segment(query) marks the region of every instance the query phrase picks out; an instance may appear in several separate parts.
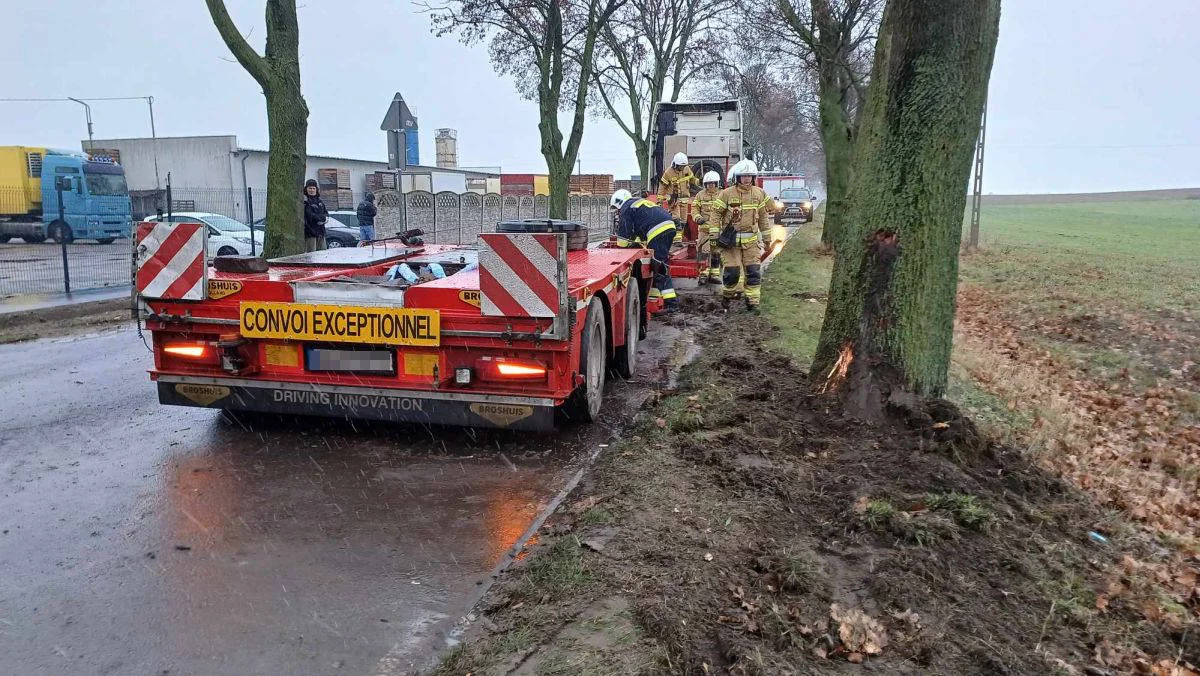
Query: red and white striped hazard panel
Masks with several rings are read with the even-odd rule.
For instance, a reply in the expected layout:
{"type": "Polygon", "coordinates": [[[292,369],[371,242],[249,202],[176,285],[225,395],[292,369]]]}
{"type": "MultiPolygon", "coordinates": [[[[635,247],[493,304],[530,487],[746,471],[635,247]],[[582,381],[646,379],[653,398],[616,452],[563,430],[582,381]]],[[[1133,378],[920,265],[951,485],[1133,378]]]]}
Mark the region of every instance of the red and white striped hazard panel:
{"type": "Polygon", "coordinates": [[[550,318],[557,317],[561,293],[566,294],[565,273],[560,266],[559,255],[565,255],[565,235],[558,233],[532,234],[490,233],[479,235],[479,264],[481,311],[486,316],[550,318]]]}
{"type": "Polygon", "coordinates": [[[136,287],[140,295],[148,298],[178,300],[203,300],[207,297],[206,226],[199,223],[179,223],[143,222],[137,225],[135,245],[137,254],[136,287]]]}

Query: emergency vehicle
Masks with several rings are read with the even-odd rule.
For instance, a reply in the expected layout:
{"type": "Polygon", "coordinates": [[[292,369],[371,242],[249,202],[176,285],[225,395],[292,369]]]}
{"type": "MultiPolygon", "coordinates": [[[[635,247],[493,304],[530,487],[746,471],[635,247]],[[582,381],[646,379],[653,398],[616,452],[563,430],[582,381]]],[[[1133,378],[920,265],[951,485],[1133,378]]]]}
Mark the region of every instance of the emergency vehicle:
{"type": "Polygon", "coordinates": [[[287,414],[302,414],[432,424],[546,430],[565,420],[593,421],[598,417],[608,371],[631,378],[648,317],[646,303],[651,274],[651,254],[646,250],[586,246],[586,230],[580,223],[542,220],[501,223],[497,232],[480,235],[476,246],[423,245],[409,238],[277,258],[217,257],[210,268],[204,261],[206,229],[189,223],[139,223],[136,232],[136,287],[153,346],[154,368],[149,372],[163,404],[287,414]]]}

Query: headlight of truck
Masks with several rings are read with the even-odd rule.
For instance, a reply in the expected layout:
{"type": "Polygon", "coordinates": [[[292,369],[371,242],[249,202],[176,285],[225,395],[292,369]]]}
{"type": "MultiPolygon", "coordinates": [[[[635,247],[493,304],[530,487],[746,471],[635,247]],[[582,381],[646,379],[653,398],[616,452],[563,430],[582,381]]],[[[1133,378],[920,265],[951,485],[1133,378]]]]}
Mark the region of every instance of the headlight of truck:
{"type": "Polygon", "coordinates": [[[813,205],[811,201],[806,201],[802,203],[802,206],[806,209],[811,209],[813,205]]]}
{"type": "Polygon", "coordinates": [[[784,203],[779,200],[774,200],[774,208],[778,211],[783,209],[784,207],[784,203]]]}

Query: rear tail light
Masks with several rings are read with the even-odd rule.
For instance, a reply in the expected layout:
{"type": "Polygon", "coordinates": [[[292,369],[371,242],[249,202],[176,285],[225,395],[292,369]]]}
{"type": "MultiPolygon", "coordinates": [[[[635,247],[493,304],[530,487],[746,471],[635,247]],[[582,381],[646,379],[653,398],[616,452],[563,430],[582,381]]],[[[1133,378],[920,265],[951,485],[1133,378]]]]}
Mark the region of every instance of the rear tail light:
{"type": "Polygon", "coordinates": [[[168,354],[179,357],[195,359],[203,359],[212,355],[212,347],[204,343],[170,343],[164,346],[163,351],[168,354]]]}
{"type": "Polygon", "coordinates": [[[534,360],[503,358],[482,358],[476,361],[476,370],[481,380],[497,382],[528,381],[542,381],[546,379],[548,370],[546,366],[538,361],[534,360]]]}

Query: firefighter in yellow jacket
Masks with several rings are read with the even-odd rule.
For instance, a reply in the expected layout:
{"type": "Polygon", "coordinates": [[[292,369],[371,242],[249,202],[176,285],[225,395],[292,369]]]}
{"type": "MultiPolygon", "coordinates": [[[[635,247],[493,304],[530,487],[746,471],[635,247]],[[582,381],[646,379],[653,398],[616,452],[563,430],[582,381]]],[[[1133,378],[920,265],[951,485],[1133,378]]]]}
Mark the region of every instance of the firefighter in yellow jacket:
{"type": "Polygon", "coordinates": [[[678,225],[676,241],[680,239],[688,218],[692,192],[692,186],[699,186],[699,181],[688,164],[689,160],[685,153],[675,153],[671,166],[664,171],[660,179],[659,194],[663,196],[666,201],[665,205],[678,225]]]}
{"type": "Polygon", "coordinates": [[[710,282],[715,284],[721,282],[721,256],[715,242],[722,225],[721,217],[726,205],[720,200],[721,186],[720,175],[714,171],[709,171],[703,175],[704,190],[695,196],[693,203],[693,218],[699,229],[699,243],[698,250],[702,258],[707,257],[708,266],[702,270],[698,280],[702,284],[710,282]]]}
{"type": "Polygon", "coordinates": [[[758,169],[753,160],[743,159],[734,165],[730,173],[731,185],[719,194],[719,199],[724,205],[722,212],[722,229],[732,225],[732,232],[723,232],[718,238],[722,261],[723,303],[727,306],[738,293],[744,269],[745,281],[744,293],[747,306],[752,311],[757,312],[761,297],[762,270],[761,261],[763,250],[762,237],[770,232],[771,222],[770,214],[771,200],[762,189],[755,185],[758,169]]]}

